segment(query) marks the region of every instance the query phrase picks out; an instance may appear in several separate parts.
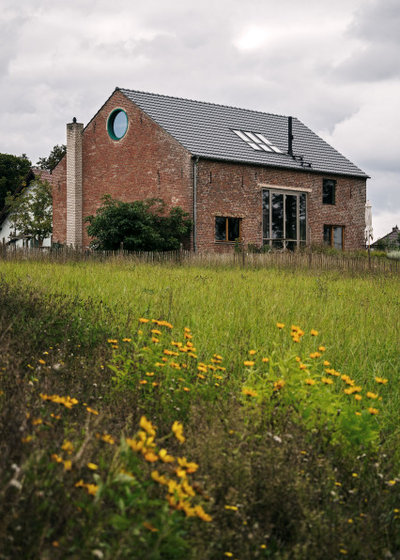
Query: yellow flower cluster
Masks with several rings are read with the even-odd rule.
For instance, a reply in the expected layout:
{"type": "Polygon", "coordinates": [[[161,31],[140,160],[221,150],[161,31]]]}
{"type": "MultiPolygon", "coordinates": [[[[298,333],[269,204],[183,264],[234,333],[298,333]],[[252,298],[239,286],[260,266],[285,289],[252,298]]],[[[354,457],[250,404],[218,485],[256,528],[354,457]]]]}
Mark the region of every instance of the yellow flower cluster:
{"type": "MultiPolygon", "coordinates": [[[[144,415],[140,420],[140,427],[143,429],[138,431],[135,439],[126,438],[126,442],[131,449],[135,452],[140,452],[146,461],[153,463],[159,462],[165,468],[169,469],[165,474],[161,474],[158,469],[151,472],[151,478],[159,484],[165,487],[167,491],[166,499],[170,506],[174,509],[183,511],[188,517],[198,517],[203,520],[208,522],[213,519],[204,511],[201,505],[193,505],[192,500],[196,495],[196,491],[189,481],[187,476],[197,471],[198,466],[195,462],[189,461],[184,457],[175,457],[168,453],[167,449],[163,448],[158,450],[155,442],[156,432],[156,428],[144,415]]],[[[186,440],[183,435],[183,426],[180,422],[175,421],[172,427],[172,431],[176,438],[182,443],[186,440]]]]}
{"type": "Polygon", "coordinates": [[[78,404],[78,400],[76,398],[72,398],[68,396],[65,397],[54,394],[55,395],[49,395],[40,393],[39,396],[44,400],[51,401],[57,403],[62,404],[67,408],[71,409],[74,405],[78,404]]]}
{"type": "Polygon", "coordinates": [[[304,335],[305,333],[300,327],[296,325],[292,325],[290,334],[294,343],[299,343],[301,339],[304,335]]]}

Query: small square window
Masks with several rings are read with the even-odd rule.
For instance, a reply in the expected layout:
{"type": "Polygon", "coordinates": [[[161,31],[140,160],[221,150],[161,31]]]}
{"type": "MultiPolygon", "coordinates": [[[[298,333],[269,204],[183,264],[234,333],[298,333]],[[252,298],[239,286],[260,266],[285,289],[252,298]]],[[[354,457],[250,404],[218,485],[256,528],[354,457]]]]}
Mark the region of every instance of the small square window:
{"type": "Polygon", "coordinates": [[[327,204],[334,205],[335,203],[336,185],[336,181],[331,179],[323,179],[323,191],[322,200],[323,204],[327,204]]]}
{"type": "Polygon", "coordinates": [[[241,234],[241,218],[223,217],[215,217],[215,240],[218,241],[233,242],[240,238],[241,234]]]}

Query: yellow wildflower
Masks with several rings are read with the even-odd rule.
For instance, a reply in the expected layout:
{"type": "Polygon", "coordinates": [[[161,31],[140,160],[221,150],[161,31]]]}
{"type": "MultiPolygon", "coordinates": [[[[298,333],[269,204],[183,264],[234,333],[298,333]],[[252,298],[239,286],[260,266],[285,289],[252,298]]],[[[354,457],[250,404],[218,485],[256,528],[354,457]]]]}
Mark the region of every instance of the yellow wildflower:
{"type": "Polygon", "coordinates": [[[236,511],[238,511],[238,507],[237,506],[226,505],[223,507],[227,510],[236,511]]]}
{"type": "Polygon", "coordinates": [[[246,360],[248,361],[244,361],[244,365],[247,367],[251,367],[255,365],[255,362],[254,361],[250,361],[246,360]]]}
{"type": "Polygon", "coordinates": [[[98,465],[94,464],[96,463],[89,462],[88,464],[87,462],[87,467],[92,470],[96,470],[98,469],[98,465]]]}
{"type": "Polygon", "coordinates": [[[311,329],[310,334],[312,336],[318,336],[318,331],[314,330],[316,329],[311,329]]]}
{"type": "Polygon", "coordinates": [[[174,422],[171,429],[175,436],[178,440],[179,442],[184,443],[185,439],[185,438],[183,435],[183,426],[180,422],[176,421],[174,421],[174,422]]]}
{"type": "Polygon", "coordinates": [[[256,391],[252,389],[244,387],[242,389],[242,394],[247,395],[245,396],[257,397],[258,395],[256,391]]]}
{"type": "Polygon", "coordinates": [[[279,390],[284,387],[285,383],[286,382],[282,379],[280,379],[275,382],[274,383],[274,390],[279,390]]]}
{"type": "Polygon", "coordinates": [[[161,449],[159,452],[159,456],[162,461],[166,463],[171,463],[175,460],[173,456],[169,455],[166,449],[161,449]]]}
{"type": "Polygon", "coordinates": [[[71,441],[65,440],[62,446],[61,445],[61,449],[65,451],[69,454],[71,454],[74,449],[74,447],[71,441]]]}
{"type": "Polygon", "coordinates": [[[269,358],[267,357],[263,357],[262,360],[263,363],[265,363],[269,362],[269,358]]]}
{"type": "Polygon", "coordinates": [[[324,346],[319,346],[318,350],[321,352],[322,352],[326,351],[326,347],[324,346]]]}
{"type": "Polygon", "coordinates": [[[198,468],[198,464],[197,464],[194,462],[188,462],[186,458],[184,457],[177,459],[178,463],[182,468],[186,468],[187,472],[190,474],[195,472],[198,468]]]}
{"type": "Polygon", "coordinates": [[[378,395],[374,393],[370,392],[367,392],[366,395],[368,398],[373,399],[377,399],[378,397],[378,395]]]}
{"type": "Polygon", "coordinates": [[[255,350],[249,350],[249,355],[255,355],[257,351],[255,350]]]}
{"type": "Polygon", "coordinates": [[[314,379],[310,378],[306,379],[305,382],[306,384],[311,386],[316,384],[316,381],[314,379]]]}
{"type": "Polygon", "coordinates": [[[140,427],[147,432],[150,436],[155,437],[156,433],[156,427],[144,416],[142,416],[139,423],[140,427]]]}
{"type": "Polygon", "coordinates": [[[95,410],[90,407],[87,407],[86,410],[90,413],[95,414],[93,415],[97,415],[99,414],[98,411],[95,410]]]}
{"type": "Polygon", "coordinates": [[[144,454],[144,457],[146,461],[150,462],[154,462],[158,461],[158,456],[154,453],[152,451],[148,451],[148,452],[144,454]]]}
{"type": "Polygon", "coordinates": [[[371,415],[377,415],[379,412],[376,408],[370,407],[369,406],[368,411],[371,415]]]}
{"type": "Polygon", "coordinates": [[[281,323],[276,323],[277,328],[279,329],[283,329],[285,326],[285,324],[281,323]]]}
{"type": "Polygon", "coordinates": [[[388,379],[383,378],[379,377],[375,377],[375,381],[380,384],[384,384],[388,383],[388,379]]]}
{"type": "Polygon", "coordinates": [[[148,323],[149,321],[148,319],[144,318],[139,318],[139,322],[142,323],[148,323]]]}
{"type": "Polygon", "coordinates": [[[323,377],[321,378],[321,382],[322,382],[326,384],[333,384],[333,380],[329,378],[323,377]]]}

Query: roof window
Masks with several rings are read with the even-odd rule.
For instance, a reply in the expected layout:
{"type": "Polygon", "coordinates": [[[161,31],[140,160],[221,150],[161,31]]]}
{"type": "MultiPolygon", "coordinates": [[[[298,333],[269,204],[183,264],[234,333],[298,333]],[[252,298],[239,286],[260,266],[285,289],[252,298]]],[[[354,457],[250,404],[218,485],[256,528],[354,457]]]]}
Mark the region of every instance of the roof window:
{"type": "Polygon", "coordinates": [[[282,153],[282,151],[271,143],[263,134],[252,132],[233,129],[233,132],[243,140],[251,147],[255,150],[269,152],[282,153]]]}

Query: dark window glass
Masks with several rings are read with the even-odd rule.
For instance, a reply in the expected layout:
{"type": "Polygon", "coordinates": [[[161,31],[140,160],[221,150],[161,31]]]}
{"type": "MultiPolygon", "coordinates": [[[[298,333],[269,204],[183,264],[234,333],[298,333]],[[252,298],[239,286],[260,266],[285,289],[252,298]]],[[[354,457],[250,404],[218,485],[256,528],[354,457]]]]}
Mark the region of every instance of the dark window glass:
{"type": "Polygon", "coordinates": [[[237,218],[228,218],[228,241],[233,241],[237,240],[240,236],[240,220],[237,218]]]}
{"type": "Polygon", "coordinates": [[[269,194],[270,194],[269,190],[264,190],[263,193],[263,237],[266,238],[270,238],[270,228],[269,211],[270,207],[269,200],[269,194]]]}
{"type": "Polygon", "coordinates": [[[220,217],[216,217],[215,220],[215,239],[218,241],[225,241],[226,239],[226,218],[220,217]]]}
{"type": "Polygon", "coordinates": [[[331,244],[331,226],[324,225],[324,229],[323,234],[324,244],[330,246],[331,244]]]}
{"type": "Polygon", "coordinates": [[[302,193],[299,197],[299,220],[300,236],[300,240],[305,241],[306,239],[306,194],[302,193]]]}
{"type": "Polygon", "coordinates": [[[323,179],[323,204],[329,204],[334,205],[335,203],[335,199],[336,181],[331,179],[323,179]]]}
{"type": "Polygon", "coordinates": [[[283,239],[283,194],[278,194],[272,193],[272,238],[277,239],[283,239]]]}
{"type": "Polygon", "coordinates": [[[285,195],[285,221],[286,231],[285,238],[291,240],[297,240],[297,196],[293,195],[285,195]]]}

